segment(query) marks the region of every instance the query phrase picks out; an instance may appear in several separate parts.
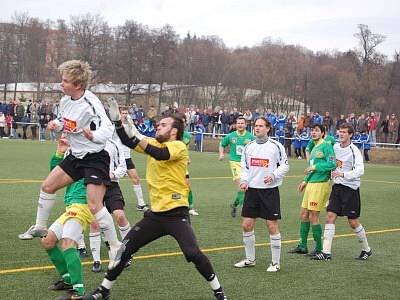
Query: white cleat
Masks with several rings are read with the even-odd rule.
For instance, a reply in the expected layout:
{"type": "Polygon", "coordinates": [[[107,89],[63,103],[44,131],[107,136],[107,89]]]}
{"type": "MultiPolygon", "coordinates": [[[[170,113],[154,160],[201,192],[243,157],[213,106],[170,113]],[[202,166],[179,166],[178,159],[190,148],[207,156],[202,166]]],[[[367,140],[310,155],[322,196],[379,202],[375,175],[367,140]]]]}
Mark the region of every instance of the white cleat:
{"type": "Polygon", "coordinates": [[[235,266],[233,267],[240,268],[254,267],[256,263],[257,262],[246,259],[243,259],[243,260],[233,265],[235,266]]]}
{"type": "Polygon", "coordinates": [[[200,214],[194,209],[190,209],[189,212],[189,214],[194,216],[198,216],[200,214]]]}
{"type": "Polygon", "coordinates": [[[43,227],[35,226],[37,225],[32,225],[27,231],[23,233],[18,235],[18,238],[21,240],[30,240],[36,237],[45,237],[47,234],[47,228],[43,227]]]}
{"type": "Polygon", "coordinates": [[[276,263],[277,264],[272,263],[268,266],[267,271],[268,272],[276,272],[280,271],[280,264],[276,263]]]}

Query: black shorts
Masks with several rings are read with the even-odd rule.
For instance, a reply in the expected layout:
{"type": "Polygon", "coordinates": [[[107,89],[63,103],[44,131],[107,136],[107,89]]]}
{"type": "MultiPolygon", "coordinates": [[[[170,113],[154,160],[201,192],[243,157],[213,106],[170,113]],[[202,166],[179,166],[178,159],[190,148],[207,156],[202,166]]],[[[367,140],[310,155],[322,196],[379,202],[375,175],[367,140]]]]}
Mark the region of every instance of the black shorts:
{"type": "Polygon", "coordinates": [[[361,206],[359,189],[355,190],[349,187],[339,184],[334,184],[330,195],[328,204],[327,209],[328,212],[332,212],[340,216],[346,216],[350,219],[357,219],[360,215],[361,206]]]}
{"type": "Polygon", "coordinates": [[[131,158],[127,158],[126,160],[125,158],[126,165],[128,170],[133,169],[135,169],[135,165],[132,160],[131,158]]]}
{"type": "Polygon", "coordinates": [[[111,185],[107,187],[107,189],[105,195],[103,199],[104,204],[109,212],[111,213],[116,210],[124,210],[125,203],[124,200],[119,184],[116,182],[111,182],[111,185]]]}
{"type": "Polygon", "coordinates": [[[281,219],[280,206],[280,196],[278,187],[273,188],[261,189],[252,188],[248,188],[245,194],[245,197],[241,214],[242,217],[253,218],[260,218],[268,220],[276,220],[281,219]]]}
{"type": "Polygon", "coordinates": [[[65,158],[59,165],[75,182],[83,178],[85,184],[106,185],[110,185],[110,158],[108,152],[103,150],[97,153],[90,153],[86,155],[81,159],[77,158],[71,154],[65,157],[65,158]]]}

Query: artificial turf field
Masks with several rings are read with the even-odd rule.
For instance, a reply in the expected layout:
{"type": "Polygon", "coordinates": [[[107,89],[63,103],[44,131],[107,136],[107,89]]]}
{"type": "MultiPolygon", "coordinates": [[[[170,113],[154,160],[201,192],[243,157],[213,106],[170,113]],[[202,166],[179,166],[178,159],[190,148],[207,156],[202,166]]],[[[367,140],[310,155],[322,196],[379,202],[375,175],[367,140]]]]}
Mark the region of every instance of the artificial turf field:
{"type": "MultiPolygon", "coordinates": [[[[283,240],[282,249],[281,272],[271,274],[266,272],[266,267],[271,260],[267,230],[260,219],[256,226],[257,264],[254,268],[234,269],[233,264],[244,257],[240,219],[230,217],[229,205],[235,193],[227,160],[219,163],[216,153],[201,153],[191,152],[192,163],[190,169],[192,188],[195,198],[195,205],[200,215],[191,219],[201,248],[206,251],[213,265],[229,299],[400,299],[400,166],[367,164],[361,187],[362,211],[361,220],[367,231],[373,254],[368,261],[363,262],[353,259],[360,253],[360,247],[344,218],[338,219],[333,247],[333,259],[329,262],[314,262],[300,255],[288,254],[288,249],[296,245],[298,226],[298,212],[301,198],[296,189],[305,167],[305,160],[290,160],[290,171],[280,189],[282,217],[280,225],[283,240]]],[[[48,174],[48,161],[57,144],[49,142],[41,142],[0,140],[0,299],[53,299],[60,293],[47,291],[47,287],[57,276],[40,244],[40,240],[19,241],[17,235],[25,231],[35,221],[37,200],[41,180],[48,174]]],[[[134,264],[122,273],[112,292],[112,299],[130,299],[134,300],[157,299],[195,299],[199,300],[214,299],[209,287],[191,264],[186,263],[175,241],[169,237],[165,237],[136,252],[134,264]]],[[[121,183],[127,204],[126,209],[129,220],[133,224],[141,218],[141,213],[135,210],[136,200],[128,180],[124,178],[121,183]]],[[[91,290],[101,282],[104,275],[91,273],[91,258],[86,258],[83,265],[86,289],[91,290]]],[[[57,193],[57,201],[50,218],[51,222],[63,212],[62,191],[57,193]]],[[[134,159],[140,175],[144,176],[145,160],[143,155],[134,154],[134,159]]],[[[142,183],[147,203],[147,191],[144,179],[142,183]]],[[[107,253],[103,246],[102,258],[107,259],[107,253]]],[[[314,246],[310,241],[309,248],[314,246]]]]}

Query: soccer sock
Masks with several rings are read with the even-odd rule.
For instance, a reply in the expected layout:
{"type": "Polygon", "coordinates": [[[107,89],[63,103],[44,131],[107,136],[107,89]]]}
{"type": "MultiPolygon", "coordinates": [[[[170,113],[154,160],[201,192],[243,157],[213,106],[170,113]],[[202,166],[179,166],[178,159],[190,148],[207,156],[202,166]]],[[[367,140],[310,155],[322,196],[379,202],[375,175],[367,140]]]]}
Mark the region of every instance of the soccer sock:
{"type": "Polygon", "coordinates": [[[254,231],[250,231],[252,232],[243,232],[243,242],[245,246],[245,250],[246,258],[247,259],[251,261],[255,261],[255,235],[254,231]]]}
{"type": "Polygon", "coordinates": [[[81,237],[78,242],[78,249],[84,249],[86,248],[85,239],[84,241],[84,236],[82,233],[81,237]]]}
{"type": "Polygon", "coordinates": [[[221,286],[217,277],[214,273],[212,279],[208,281],[211,287],[214,291],[221,289],[221,286]]]}
{"type": "Polygon", "coordinates": [[[335,234],[335,224],[325,224],[324,234],[323,247],[323,252],[327,254],[331,254],[331,250],[333,238],[335,234]]]}
{"type": "Polygon", "coordinates": [[[93,259],[93,261],[101,261],[100,255],[101,251],[101,236],[100,232],[90,232],[89,235],[89,239],[91,251],[93,259]]]}
{"type": "Polygon", "coordinates": [[[107,289],[108,290],[112,289],[113,283],[114,285],[115,280],[113,281],[108,280],[107,278],[104,278],[101,284],[101,286],[107,289]]]}
{"type": "MultiPolygon", "coordinates": [[[[66,262],[63,253],[60,248],[57,245],[56,247],[46,250],[46,251],[60,276],[62,276],[65,282],[70,283],[70,281],[67,282],[67,278],[64,278],[64,275],[68,274],[68,270],[66,262]]],[[[69,280],[69,275],[68,278],[69,280]]]]}
{"type": "Polygon", "coordinates": [[[81,261],[79,257],[79,254],[76,248],[69,248],[64,251],[64,256],[71,279],[71,283],[73,287],[74,292],[75,291],[80,295],[84,295],[85,291],[83,283],[83,275],[81,261]]]}
{"type": "Polygon", "coordinates": [[[118,240],[116,231],[112,217],[105,207],[103,207],[100,211],[95,214],[95,217],[99,225],[103,232],[105,240],[109,243],[110,247],[117,247],[119,246],[119,242],[118,240]]]}
{"type": "Polygon", "coordinates": [[[308,221],[302,221],[300,224],[300,237],[299,246],[303,248],[307,248],[307,241],[310,228],[310,222],[308,221]]]}
{"type": "Polygon", "coordinates": [[[237,193],[237,197],[238,205],[241,205],[242,207],[244,200],[245,192],[243,191],[238,191],[237,193]]]}
{"type": "Polygon", "coordinates": [[[133,189],[135,194],[137,198],[137,205],[142,206],[146,205],[145,201],[144,203],[142,188],[140,184],[136,185],[133,185],[133,189]]]}
{"type": "Polygon", "coordinates": [[[272,257],[272,263],[275,264],[280,264],[281,246],[281,235],[279,232],[278,234],[272,235],[270,235],[270,245],[272,257]]]}
{"type": "Polygon", "coordinates": [[[368,252],[372,249],[369,246],[367,239],[366,233],[364,228],[361,224],[355,229],[353,229],[353,230],[356,235],[358,239],[361,244],[362,250],[368,252]]]}
{"type": "Polygon", "coordinates": [[[191,190],[189,190],[188,200],[189,206],[190,207],[192,207],[193,203],[193,194],[191,190]]]}
{"type": "Polygon", "coordinates": [[[129,221],[128,224],[124,226],[120,227],[122,226],[118,226],[121,238],[123,240],[129,231],[130,231],[131,227],[129,221]]]}
{"type": "Polygon", "coordinates": [[[45,191],[40,190],[40,192],[38,202],[36,221],[36,226],[45,227],[47,227],[47,222],[49,218],[51,210],[54,205],[56,196],[56,194],[50,194],[43,192],[45,191]]]}
{"type": "Polygon", "coordinates": [[[321,224],[311,225],[312,229],[313,236],[315,243],[315,249],[317,252],[321,252],[322,250],[322,229],[321,224]]]}

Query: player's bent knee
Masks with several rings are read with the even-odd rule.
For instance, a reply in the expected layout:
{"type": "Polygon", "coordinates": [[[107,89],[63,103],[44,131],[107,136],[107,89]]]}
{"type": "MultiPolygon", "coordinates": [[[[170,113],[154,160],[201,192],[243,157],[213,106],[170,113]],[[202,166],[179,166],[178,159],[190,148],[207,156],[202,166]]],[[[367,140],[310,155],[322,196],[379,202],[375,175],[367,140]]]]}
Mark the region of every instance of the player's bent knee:
{"type": "Polygon", "coordinates": [[[55,247],[57,243],[57,240],[50,238],[52,237],[47,236],[41,239],[41,243],[44,249],[47,250],[51,249],[55,247]]]}
{"type": "Polygon", "coordinates": [[[61,248],[64,250],[71,248],[76,248],[77,244],[74,240],[67,238],[63,238],[61,241],[61,248]]]}
{"type": "Polygon", "coordinates": [[[184,255],[187,261],[188,262],[192,262],[196,265],[198,265],[202,264],[205,258],[206,258],[204,254],[197,248],[191,248],[185,250],[184,255]]]}

